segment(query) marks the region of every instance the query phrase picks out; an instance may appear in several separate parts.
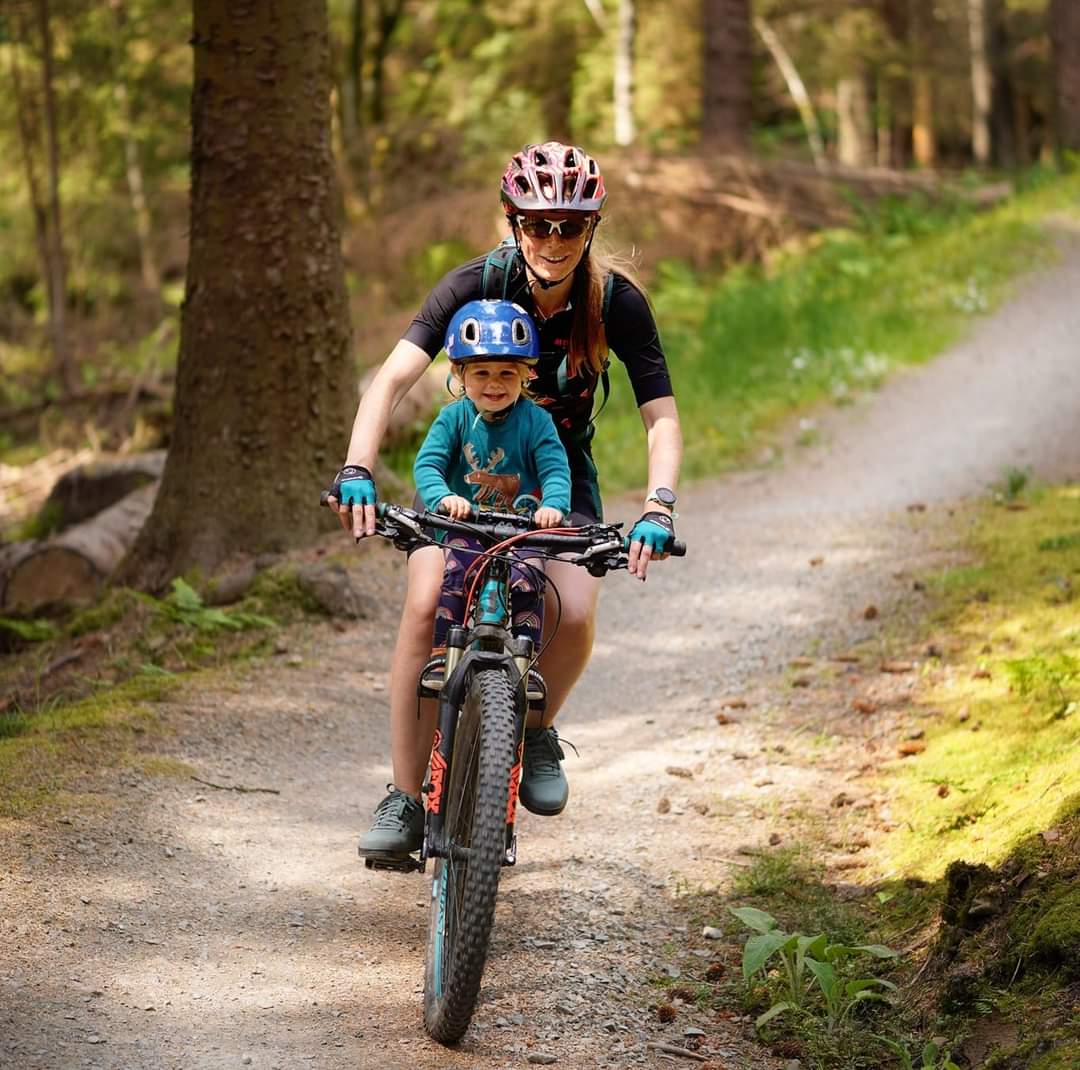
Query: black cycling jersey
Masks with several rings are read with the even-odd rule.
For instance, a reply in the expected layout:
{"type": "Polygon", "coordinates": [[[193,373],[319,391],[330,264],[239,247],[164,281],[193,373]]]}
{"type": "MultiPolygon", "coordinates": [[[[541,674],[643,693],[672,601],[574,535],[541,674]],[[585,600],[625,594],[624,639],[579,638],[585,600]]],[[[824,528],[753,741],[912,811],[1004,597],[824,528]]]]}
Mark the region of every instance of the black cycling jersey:
{"type": "MultiPolygon", "coordinates": [[[[566,380],[560,388],[557,375],[569,349],[572,309],[564,309],[543,321],[539,316],[519,257],[507,286],[506,298],[519,303],[537,322],[541,356],[529,389],[534,398],[551,414],[566,446],[577,445],[588,452],[587,437],[599,376],[589,368],[566,380]]],[[[638,406],[674,394],[654,318],[645,297],[624,277],[616,273],[604,326],[610,350],[625,364],[638,406]]],[[[435,357],[443,347],[446,331],[453,314],[466,302],[484,297],[482,279],[486,256],[481,256],[449,272],[433,289],[403,336],[435,357]]]]}

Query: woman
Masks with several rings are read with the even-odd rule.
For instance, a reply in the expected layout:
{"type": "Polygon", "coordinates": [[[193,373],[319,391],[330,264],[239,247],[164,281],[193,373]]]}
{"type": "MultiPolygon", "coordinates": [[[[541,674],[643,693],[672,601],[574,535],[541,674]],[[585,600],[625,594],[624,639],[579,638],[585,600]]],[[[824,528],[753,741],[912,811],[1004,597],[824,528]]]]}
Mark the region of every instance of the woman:
{"type": "MultiPolygon", "coordinates": [[[[598,385],[607,386],[607,348],[626,366],[646,434],[649,488],[642,515],[631,531],[628,572],[642,580],[670,536],[682,442],[676,406],[655,322],[643,291],[592,246],[606,194],[598,163],[579,147],[550,142],[527,146],[512,158],[501,180],[501,198],[512,237],[499,249],[454,269],[438,283],[362,398],[354,422],[346,464],[335,480],[331,500],[342,522],[358,538],[374,534],[376,490],[370,474],[391,412],[439,353],[452,315],[467,301],[497,296],[522,305],[538,324],[541,354],[529,392],[551,414],[568,455],[572,483],[570,524],[599,520],[602,508],[591,454],[592,414],[598,385]]],[[[360,840],[360,854],[405,854],[419,849],[423,827],[421,788],[434,732],[434,703],[416,720],[415,682],[430,652],[430,637],[442,579],[443,557],[438,547],[414,551],[408,563],[408,588],[390,675],[391,743],[395,786],[377,809],[374,827],[360,840]]],[[[546,571],[561,596],[560,626],[539,661],[549,692],[543,723],[527,726],[520,800],[529,811],[552,816],[565,808],[569,789],[560,765],[563,755],[552,723],[589,660],[593,641],[599,581],[574,564],[550,562],[546,571]]]]}

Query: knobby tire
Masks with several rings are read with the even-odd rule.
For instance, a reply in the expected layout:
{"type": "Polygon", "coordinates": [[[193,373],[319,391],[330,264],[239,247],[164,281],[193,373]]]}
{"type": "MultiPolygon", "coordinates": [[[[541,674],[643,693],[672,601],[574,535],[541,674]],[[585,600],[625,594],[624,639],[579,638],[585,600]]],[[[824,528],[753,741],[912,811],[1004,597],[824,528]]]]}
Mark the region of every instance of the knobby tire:
{"type": "Polygon", "coordinates": [[[494,918],[497,892],[505,848],[509,780],[516,750],[514,692],[505,672],[494,668],[477,672],[471,682],[456,731],[449,781],[446,793],[445,829],[447,841],[469,849],[468,862],[438,858],[434,871],[425,981],[424,1018],[426,1031],[438,1042],[452,1046],[465,1034],[477,1002],[494,918]]]}

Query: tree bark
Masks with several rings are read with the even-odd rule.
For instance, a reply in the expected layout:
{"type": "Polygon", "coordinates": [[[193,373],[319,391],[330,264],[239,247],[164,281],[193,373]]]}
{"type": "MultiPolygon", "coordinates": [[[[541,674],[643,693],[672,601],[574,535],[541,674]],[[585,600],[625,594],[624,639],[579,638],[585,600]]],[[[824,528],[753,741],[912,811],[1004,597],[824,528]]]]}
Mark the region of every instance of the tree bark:
{"type": "Polygon", "coordinates": [[[154,512],[121,571],[125,583],[158,590],[177,574],[195,567],[210,575],[233,554],[282,551],[307,542],[323,527],[317,497],[341,459],[356,398],[340,240],[340,205],[330,144],[329,39],[326,3],[309,0],[194,0],[193,46],[191,238],[176,384],[174,434],[154,512]]]}
{"type": "Polygon", "coordinates": [[[636,9],[635,0],[619,0],[617,35],[614,68],[614,136],[616,144],[627,147],[634,142],[636,134],[634,111],[634,54],[636,35],[636,9]]]}
{"type": "Polygon", "coordinates": [[[854,167],[865,167],[873,164],[874,150],[874,138],[869,95],[865,78],[860,72],[840,80],[837,86],[838,137],[837,158],[841,164],[854,167]]]}
{"type": "Polygon", "coordinates": [[[936,161],[936,142],[934,124],[934,106],[933,73],[929,57],[933,16],[928,0],[912,0],[910,28],[912,96],[912,152],[916,164],[921,167],[932,167],[936,161]]]}
{"type": "Polygon", "coordinates": [[[972,102],[972,154],[977,165],[985,167],[990,164],[992,157],[992,132],[991,123],[994,81],[994,68],[991,51],[992,0],[968,0],[968,17],[971,60],[972,102]]]}
{"type": "Polygon", "coordinates": [[[702,9],[703,19],[703,55],[701,141],[704,148],[710,151],[740,153],[747,151],[750,144],[751,116],[752,46],[750,0],[704,0],[702,9]]]}
{"type": "Polygon", "coordinates": [[[66,322],[67,283],[66,260],[64,252],[61,204],[59,189],[60,177],[60,158],[51,23],[48,0],[36,0],[36,10],[42,42],[42,87],[46,123],[48,188],[47,211],[48,286],[50,334],[53,352],[54,371],[64,395],[75,391],[79,385],[79,377],[70,346],[66,322]]]}
{"type": "Polygon", "coordinates": [[[1053,67],[1056,141],[1059,152],[1063,150],[1080,152],[1080,4],[1075,0],[1051,0],[1048,12],[1049,29],[1053,52],[1053,67]]]}

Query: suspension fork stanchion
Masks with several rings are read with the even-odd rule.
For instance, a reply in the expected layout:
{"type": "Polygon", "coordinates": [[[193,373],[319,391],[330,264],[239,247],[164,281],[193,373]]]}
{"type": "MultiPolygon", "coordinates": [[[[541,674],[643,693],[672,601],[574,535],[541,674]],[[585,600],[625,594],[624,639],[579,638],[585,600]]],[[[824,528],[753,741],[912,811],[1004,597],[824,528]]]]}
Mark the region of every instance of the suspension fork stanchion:
{"type": "Polygon", "coordinates": [[[510,774],[506,820],[506,832],[504,865],[511,866],[516,863],[516,812],[521,779],[523,774],[523,757],[524,733],[528,709],[528,672],[533,653],[532,639],[524,636],[510,638],[506,644],[507,653],[511,655],[518,678],[514,687],[515,703],[514,719],[515,758],[510,774]]]}
{"type": "Polygon", "coordinates": [[[431,759],[431,773],[427,794],[427,830],[423,857],[444,855],[443,830],[446,800],[445,791],[452,755],[458,715],[463,699],[466,674],[457,672],[468,638],[468,630],[456,625],[448,629],[443,682],[438,698],[436,735],[433,744],[431,759]]]}

